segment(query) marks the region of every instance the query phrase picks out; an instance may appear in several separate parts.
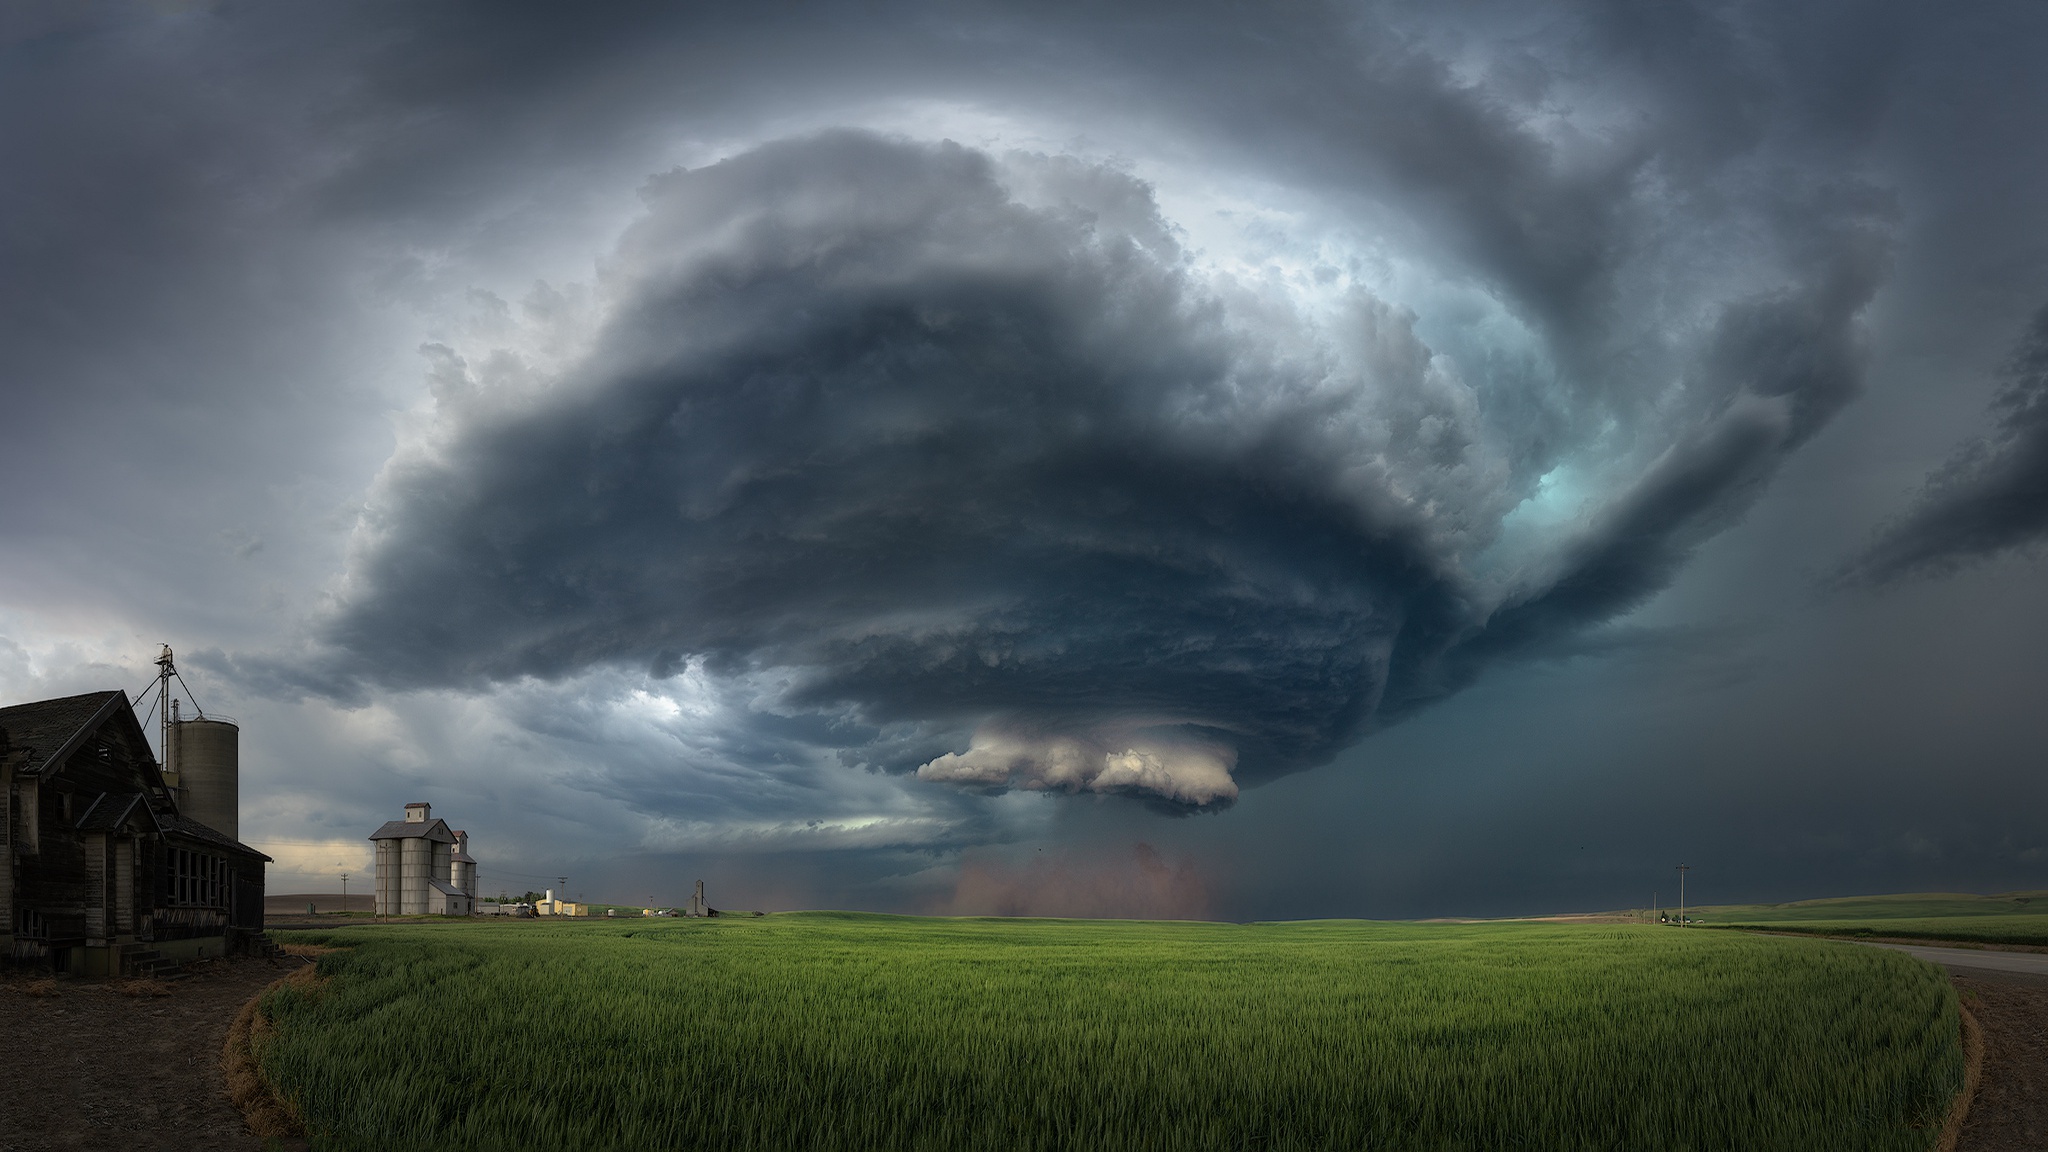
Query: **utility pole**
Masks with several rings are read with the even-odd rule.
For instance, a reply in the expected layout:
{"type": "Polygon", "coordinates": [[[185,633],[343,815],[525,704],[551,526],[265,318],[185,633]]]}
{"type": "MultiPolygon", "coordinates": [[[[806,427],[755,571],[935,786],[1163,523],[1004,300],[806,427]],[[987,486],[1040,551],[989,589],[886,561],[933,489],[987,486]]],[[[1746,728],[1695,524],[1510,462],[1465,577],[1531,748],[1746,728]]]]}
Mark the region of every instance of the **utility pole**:
{"type": "Polygon", "coordinates": [[[1685,922],[1685,900],[1684,889],[1686,874],[1689,870],[1690,866],[1686,864],[1681,864],[1675,867],[1680,876],[1679,924],[1683,926],[1685,922]]]}

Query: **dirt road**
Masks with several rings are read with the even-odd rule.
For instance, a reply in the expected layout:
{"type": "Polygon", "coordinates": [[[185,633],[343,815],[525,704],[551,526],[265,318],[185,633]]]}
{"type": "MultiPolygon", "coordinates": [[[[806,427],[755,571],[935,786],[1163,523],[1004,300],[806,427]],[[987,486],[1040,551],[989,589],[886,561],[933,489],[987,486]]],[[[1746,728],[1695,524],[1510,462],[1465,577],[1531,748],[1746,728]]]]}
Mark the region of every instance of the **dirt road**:
{"type": "Polygon", "coordinates": [[[220,1061],[226,1030],[243,1003],[291,969],[260,960],[238,959],[195,965],[188,978],[171,983],[37,979],[18,974],[0,982],[0,1152],[54,1152],[58,1150],[118,1150],[122,1152],[190,1152],[195,1149],[259,1152],[262,1147],[225,1096],[220,1061]]]}
{"type": "Polygon", "coordinates": [[[2048,954],[1899,943],[1868,943],[1864,946],[1891,948],[1944,966],[1985,1033],[1985,1060],[1981,1088],[1970,1109],[1957,1144],[1957,1152],[2037,1152],[2048,1147],[2048,954]]]}

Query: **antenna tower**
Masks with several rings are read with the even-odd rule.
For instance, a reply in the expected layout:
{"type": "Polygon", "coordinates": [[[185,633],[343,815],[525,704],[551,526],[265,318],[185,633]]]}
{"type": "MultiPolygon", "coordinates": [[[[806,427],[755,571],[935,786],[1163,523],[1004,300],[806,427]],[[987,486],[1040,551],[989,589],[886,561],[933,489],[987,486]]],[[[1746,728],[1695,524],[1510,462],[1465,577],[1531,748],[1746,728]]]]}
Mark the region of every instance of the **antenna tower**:
{"type": "Polygon", "coordinates": [[[163,643],[160,655],[155,662],[159,670],[157,681],[158,695],[157,710],[160,720],[160,754],[162,771],[168,774],[174,774],[177,766],[173,763],[172,738],[176,721],[171,712],[176,703],[170,696],[170,681],[177,675],[171,647],[163,643]]]}

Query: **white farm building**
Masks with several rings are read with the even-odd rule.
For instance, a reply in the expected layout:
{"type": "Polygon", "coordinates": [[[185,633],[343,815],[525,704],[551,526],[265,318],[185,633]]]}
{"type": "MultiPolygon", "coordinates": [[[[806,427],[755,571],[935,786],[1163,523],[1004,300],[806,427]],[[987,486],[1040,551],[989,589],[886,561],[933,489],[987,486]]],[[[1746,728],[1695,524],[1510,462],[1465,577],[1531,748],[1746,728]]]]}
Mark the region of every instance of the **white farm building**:
{"type": "Polygon", "coordinates": [[[471,915],[475,909],[476,863],[467,851],[467,832],[450,830],[444,820],[433,818],[429,803],[406,804],[404,819],[387,822],[368,838],[375,843],[375,910],[378,915],[471,915]]]}

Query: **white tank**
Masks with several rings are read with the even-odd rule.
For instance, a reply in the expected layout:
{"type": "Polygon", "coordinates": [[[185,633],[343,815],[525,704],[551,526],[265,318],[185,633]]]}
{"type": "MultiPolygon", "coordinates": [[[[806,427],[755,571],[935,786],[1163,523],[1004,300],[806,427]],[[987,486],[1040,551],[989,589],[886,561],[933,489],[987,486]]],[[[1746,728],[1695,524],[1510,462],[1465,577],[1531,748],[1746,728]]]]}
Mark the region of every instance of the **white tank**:
{"type": "Polygon", "coordinates": [[[238,727],[233,722],[210,718],[181,720],[171,726],[171,764],[175,767],[182,796],[180,806],[182,814],[231,838],[238,839],[239,774],[238,763],[238,727]]]}

